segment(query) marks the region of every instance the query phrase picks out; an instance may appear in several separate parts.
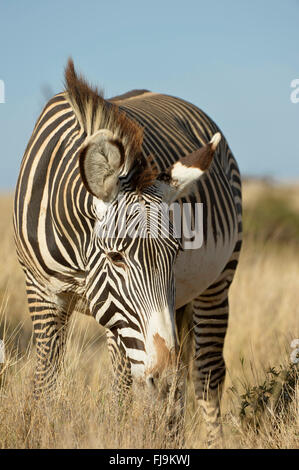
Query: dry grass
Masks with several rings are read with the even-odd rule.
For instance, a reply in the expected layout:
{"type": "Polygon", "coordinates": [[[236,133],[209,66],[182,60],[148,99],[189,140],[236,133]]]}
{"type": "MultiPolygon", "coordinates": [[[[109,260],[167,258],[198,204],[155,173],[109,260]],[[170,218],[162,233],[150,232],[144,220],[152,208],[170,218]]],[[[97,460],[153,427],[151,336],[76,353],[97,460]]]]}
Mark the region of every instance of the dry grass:
{"type": "MultiPolygon", "coordinates": [[[[2,269],[0,275],[0,300],[1,304],[0,337],[5,337],[7,355],[5,363],[0,370],[0,448],[171,448],[183,445],[169,435],[160,402],[150,403],[142,390],[138,390],[138,396],[130,406],[125,400],[117,407],[114,393],[111,369],[102,330],[92,319],[75,313],[72,323],[64,367],[54,398],[36,403],[32,397],[32,382],[34,363],[34,347],[31,343],[31,323],[27,311],[23,276],[15,256],[11,224],[11,196],[3,195],[0,199],[1,218],[0,225],[2,269]]],[[[268,407],[261,417],[257,409],[253,413],[253,422],[241,422],[240,411],[245,402],[242,396],[249,392],[253,398],[268,376],[266,371],[271,367],[288,366],[291,340],[299,337],[299,255],[296,241],[283,244],[272,240],[254,240],[247,236],[242,253],[239,269],[231,290],[230,304],[231,308],[229,327],[225,345],[225,355],[228,371],[222,406],[224,431],[224,442],[218,445],[228,448],[299,448],[299,389],[294,391],[295,395],[284,412],[277,415],[268,407]]],[[[187,411],[184,448],[205,447],[201,417],[190,402],[187,411]]],[[[249,184],[245,188],[244,202],[248,208],[253,207],[266,189],[249,184]]],[[[292,209],[297,210],[299,203],[296,191],[291,190],[292,209]]],[[[286,192],[285,188],[276,188],[275,192],[279,195],[279,191],[286,192]]]]}

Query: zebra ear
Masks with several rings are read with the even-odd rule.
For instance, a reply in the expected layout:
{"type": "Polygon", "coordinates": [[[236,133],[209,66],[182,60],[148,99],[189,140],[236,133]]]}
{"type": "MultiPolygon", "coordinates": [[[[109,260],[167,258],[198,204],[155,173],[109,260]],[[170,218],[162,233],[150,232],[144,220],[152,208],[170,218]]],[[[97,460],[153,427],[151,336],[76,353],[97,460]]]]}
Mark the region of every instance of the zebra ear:
{"type": "Polygon", "coordinates": [[[113,137],[112,132],[106,129],[102,129],[91,136],[85,141],[79,153],[79,163],[81,178],[87,190],[99,199],[105,202],[111,202],[117,195],[119,188],[119,176],[124,160],[125,151],[121,142],[113,137]]]}
{"type": "Polygon", "coordinates": [[[183,157],[175,163],[166,171],[159,175],[158,180],[164,182],[163,193],[164,191],[163,197],[164,201],[170,204],[177,199],[186,196],[192,192],[192,185],[201,178],[201,177],[209,168],[212,162],[215,151],[221,139],[221,135],[218,131],[212,138],[210,142],[203,147],[183,157]]]}

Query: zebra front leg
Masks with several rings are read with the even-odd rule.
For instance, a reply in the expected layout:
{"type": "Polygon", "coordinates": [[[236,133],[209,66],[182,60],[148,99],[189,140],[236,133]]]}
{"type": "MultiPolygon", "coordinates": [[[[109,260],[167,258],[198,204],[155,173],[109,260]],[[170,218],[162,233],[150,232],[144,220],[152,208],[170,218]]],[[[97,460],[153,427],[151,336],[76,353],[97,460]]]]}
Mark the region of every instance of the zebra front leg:
{"type": "Polygon", "coordinates": [[[27,295],[30,315],[33,323],[34,336],[36,343],[36,366],[34,380],[34,394],[35,398],[39,398],[42,394],[50,392],[54,387],[56,383],[57,375],[61,367],[62,359],[66,338],[67,323],[70,315],[67,309],[58,304],[58,298],[56,303],[42,288],[32,284],[30,281],[27,281],[27,295]]]}
{"type": "Polygon", "coordinates": [[[180,398],[179,407],[179,415],[180,413],[179,424],[181,430],[184,429],[187,397],[187,385],[191,378],[192,369],[191,368],[193,352],[193,306],[192,302],[176,310],[176,324],[179,343],[179,351],[178,374],[180,398]]]}
{"type": "Polygon", "coordinates": [[[114,380],[112,388],[113,392],[113,399],[118,416],[119,421],[126,417],[132,403],[132,398],[144,399],[145,413],[148,405],[150,408],[151,423],[157,423],[157,426],[161,426],[161,418],[167,426],[167,438],[171,440],[173,444],[182,445],[183,439],[182,433],[183,419],[183,408],[182,403],[181,390],[178,384],[182,372],[175,369],[165,371],[165,376],[161,375],[157,381],[156,385],[146,381],[142,384],[147,385],[144,390],[137,379],[136,388],[132,387],[132,383],[131,364],[129,359],[126,355],[125,350],[118,336],[112,331],[107,328],[106,333],[108,349],[114,372],[114,380]],[[158,407],[154,407],[155,403],[157,403],[158,407]]]}
{"type": "Polygon", "coordinates": [[[207,429],[207,436],[208,446],[212,447],[221,445],[222,437],[222,428],[220,418],[220,403],[225,376],[226,369],[223,354],[224,341],[227,328],[229,308],[228,297],[228,289],[230,283],[226,280],[222,279],[212,285],[201,295],[193,301],[195,352],[193,376],[196,398],[203,411],[207,429]]]}
{"type": "Polygon", "coordinates": [[[107,329],[106,330],[107,345],[114,373],[114,381],[113,385],[114,397],[117,401],[119,405],[128,397],[131,390],[132,382],[131,370],[130,363],[121,347],[117,344],[117,337],[111,330],[107,329]]]}

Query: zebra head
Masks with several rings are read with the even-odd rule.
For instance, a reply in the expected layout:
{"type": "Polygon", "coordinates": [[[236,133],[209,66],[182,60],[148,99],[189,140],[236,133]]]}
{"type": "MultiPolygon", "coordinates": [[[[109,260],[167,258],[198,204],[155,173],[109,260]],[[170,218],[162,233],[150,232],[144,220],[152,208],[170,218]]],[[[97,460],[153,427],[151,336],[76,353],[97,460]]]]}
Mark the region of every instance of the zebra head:
{"type": "Polygon", "coordinates": [[[79,169],[82,181],[90,196],[94,221],[90,246],[87,255],[86,295],[93,315],[108,331],[122,357],[126,357],[132,377],[142,379],[152,386],[156,378],[167,368],[175,365],[178,349],[175,322],[175,290],[174,267],[180,244],[175,235],[173,226],[169,221],[165,207],[191,191],[192,186],[210,166],[216,148],[220,140],[220,133],[215,134],[207,145],[182,158],[165,171],[154,170],[143,150],[143,129],[112,103],[107,101],[81,77],[77,77],[71,60],[66,70],[66,96],[87,136],[78,151],[79,169]]]}
{"type": "Polygon", "coordinates": [[[92,193],[95,222],[89,259],[87,285],[87,296],[90,303],[92,313],[101,325],[109,329],[118,348],[129,362],[132,377],[145,379],[151,387],[165,369],[176,366],[178,346],[175,324],[175,290],[174,267],[177,255],[180,249],[180,241],[176,236],[167,208],[171,202],[189,193],[193,183],[197,181],[209,166],[221,135],[217,133],[206,146],[183,158],[174,164],[165,172],[158,174],[153,171],[142,188],[136,181],[136,170],[140,181],[145,178],[144,172],[149,172],[148,168],[138,169],[138,165],[132,165],[128,171],[125,164],[126,149],[123,143],[115,137],[110,130],[105,129],[97,132],[85,141],[79,156],[81,176],[87,190],[92,193]]]}

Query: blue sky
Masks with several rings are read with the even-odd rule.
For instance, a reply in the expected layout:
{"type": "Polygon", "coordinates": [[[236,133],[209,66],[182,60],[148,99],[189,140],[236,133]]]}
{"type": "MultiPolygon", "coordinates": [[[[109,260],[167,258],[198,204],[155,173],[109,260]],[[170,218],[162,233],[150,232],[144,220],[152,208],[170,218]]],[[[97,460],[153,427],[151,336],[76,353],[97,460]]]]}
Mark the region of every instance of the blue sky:
{"type": "Polygon", "coordinates": [[[299,179],[299,105],[291,102],[291,81],[299,76],[299,0],[187,0],[115,1],[89,0],[53,0],[49,1],[27,0],[0,0],[0,78],[5,84],[5,103],[0,105],[0,190],[14,189],[22,156],[35,122],[45,102],[45,94],[62,91],[64,69],[68,57],[72,55],[76,67],[92,82],[103,88],[107,97],[119,94],[134,88],[143,88],[180,97],[196,104],[215,120],[225,135],[244,175],[265,175],[280,179],[299,179]]]}

